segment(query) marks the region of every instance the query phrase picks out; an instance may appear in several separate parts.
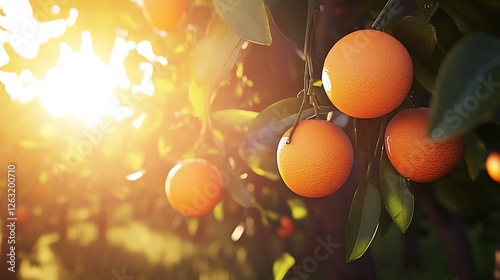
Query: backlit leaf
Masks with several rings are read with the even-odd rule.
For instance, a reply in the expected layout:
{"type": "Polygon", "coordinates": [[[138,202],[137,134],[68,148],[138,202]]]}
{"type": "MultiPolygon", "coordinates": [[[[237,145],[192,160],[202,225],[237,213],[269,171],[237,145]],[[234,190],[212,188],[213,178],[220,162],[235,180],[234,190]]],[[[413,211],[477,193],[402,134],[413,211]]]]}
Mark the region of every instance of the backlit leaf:
{"type": "Polygon", "coordinates": [[[219,14],[235,33],[249,41],[264,45],[270,45],[272,42],[271,32],[267,15],[263,0],[214,0],[214,4],[219,14]]]}
{"type": "Polygon", "coordinates": [[[197,233],[199,225],[199,220],[195,218],[190,218],[187,223],[188,228],[188,232],[190,236],[194,236],[197,233]]]}
{"type": "MultiPolygon", "coordinates": [[[[248,134],[252,134],[264,129],[270,125],[288,117],[294,115],[299,112],[300,107],[302,103],[302,98],[286,98],[275,103],[269,106],[260,112],[255,118],[252,122],[249,129],[248,134]]],[[[287,129],[279,127],[275,129],[278,130],[277,134],[282,134],[287,129]]],[[[311,106],[306,104],[306,109],[311,108],[311,106]]]]}
{"type": "Polygon", "coordinates": [[[381,209],[381,198],[378,190],[374,183],[369,180],[365,179],[359,185],[352,202],[348,223],[347,233],[346,256],[348,262],[358,259],[366,252],[376,234],[378,228],[381,209]]]}
{"type": "Polygon", "coordinates": [[[251,123],[255,118],[258,114],[257,112],[237,109],[226,109],[224,110],[217,111],[212,114],[213,119],[219,122],[236,128],[241,131],[246,131],[251,123]]]}
{"type": "Polygon", "coordinates": [[[158,152],[160,156],[161,157],[165,157],[168,153],[172,151],[172,145],[168,145],[167,142],[166,138],[162,136],[158,140],[157,146],[158,148],[158,152]]]}
{"type": "Polygon", "coordinates": [[[202,122],[207,122],[209,119],[209,98],[207,88],[204,86],[199,86],[192,80],[189,86],[189,96],[191,104],[192,105],[196,115],[202,122]]]}
{"type": "Polygon", "coordinates": [[[246,140],[240,147],[238,150],[239,155],[245,162],[252,171],[258,175],[262,176],[271,180],[276,181],[280,178],[276,160],[276,150],[278,145],[278,141],[276,140],[262,144],[257,141],[250,141],[246,140]]]}
{"type": "MultiPolygon", "coordinates": [[[[259,175],[272,180],[279,180],[279,174],[276,159],[276,151],[279,140],[284,132],[292,126],[295,121],[302,102],[302,98],[287,98],[271,105],[258,114],[252,122],[249,127],[246,139],[239,148],[239,153],[241,157],[254,172],[259,175]]],[[[301,115],[301,120],[305,119],[314,115],[314,111],[309,105],[305,105],[305,109],[301,115]]]]}
{"type": "Polygon", "coordinates": [[[288,198],[287,203],[290,208],[292,213],[292,217],[296,220],[302,219],[306,217],[308,213],[307,208],[303,201],[301,199],[293,198],[294,199],[289,199],[288,198]]]}
{"type": "Polygon", "coordinates": [[[273,267],[273,275],[275,280],[280,280],[284,279],[285,276],[288,271],[295,263],[295,258],[292,256],[287,252],[285,252],[274,262],[273,267]]]}
{"type": "Polygon", "coordinates": [[[382,152],[382,155],[380,163],[380,190],[383,203],[387,212],[398,227],[403,233],[406,231],[412,221],[414,209],[414,196],[410,193],[407,180],[397,172],[388,159],[385,152],[382,152]]]}
{"type": "Polygon", "coordinates": [[[224,219],[224,211],[223,204],[224,202],[222,201],[215,206],[213,210],[214,219],[219,222],[222,222],[224,219]]]}
{"type": "Polygon", "coordinates": [[[202,86],[211,86],[216,85],[226,78],[234,66],[244,40],[230,29],[219,17],[215,17],[210,26],[210,29],[206,37],[198,41],[198,42],[191,52],[188,60],[190,72],[197,85],[202,86]]]}

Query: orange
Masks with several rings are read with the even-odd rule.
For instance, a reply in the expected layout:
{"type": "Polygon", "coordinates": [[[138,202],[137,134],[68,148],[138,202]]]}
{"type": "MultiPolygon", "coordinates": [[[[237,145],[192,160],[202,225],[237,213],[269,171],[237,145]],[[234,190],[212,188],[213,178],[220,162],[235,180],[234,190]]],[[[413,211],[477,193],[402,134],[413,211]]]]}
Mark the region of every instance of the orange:
{"type": "Polygon", "coordinates": [[[223,185],[221,176],[217,169],[209,162],[203,159],[193,158],[184,160],[173,167],[168,174],[165,184],[165,189],[167,198],[173,209],[182,214],[188,216],[202,216],[210,213],[222,197],[222,189],[223,185]]]}
{"type": "Polygon", "coordinates": [[[332,123],[324,120],[306,120],[300,122],[296,128],[292,137],[291,143],[287,144],[289,138],[290,130],[286,131],[280,140],[277,151],[277,159],[278,169],[281,176],[286,185],[295,193],[305,197],[315,198],[327,196],[340,188],[346,181],[351,171],[353,163],[353,150],[351,142],[343,130],[332,123]]]}
{"type": "Polygon", "coordinates": [[[184,18],[186,10],[186,0],[144,0],[142,8],[143,13],[146,18],[151,24],[153,26],[161,30],[171,30],[178,26],[182,19],[184,18]]]}
{"type": "Polygon", "coordinates": [[[385,149],[389,159],[392,164],[399,173],[410,180],[420,183],[429,183],[441,178],[450,172],[456,165],[462,157],[464,148],[464,141],[462,137],[451,138],[444,141],[436,141],[432,140],[427,136],[431,110],[428,108],[411,108],[402,111],[396,114],[387,125],[385,133],[385,149]]]}
{"type": "Polygon", "coordinates": [[[397,108],[404,100],[410,89],[413,79],[413,67],[410,55],[404,46],[396,39],[385,32],[374,30],[360,30],[351,33],[340,39],[330,50],[325,60],[322,75],[323,86],[331,102],[342,112],[352,117],[359,118],[376,118],[387,114],[397,108]]]}
{"type": "Polygon", "coordinates": [[[287,238],[291,236],[295,233],[296,229],[296,228],[291,218],[287,216],[281,216],[280,219],[280,226],[277,230],[277,234],[281,237],[283,238],[287,238]]]}
{"type": "Polygon", "coordinates": [[[500,183],[500,153],[498,152],[493,152],[491,153],[490,153],[486,160],[486,164],[485,162],[487,172],[492,179],[497,182],[500,183]]]}

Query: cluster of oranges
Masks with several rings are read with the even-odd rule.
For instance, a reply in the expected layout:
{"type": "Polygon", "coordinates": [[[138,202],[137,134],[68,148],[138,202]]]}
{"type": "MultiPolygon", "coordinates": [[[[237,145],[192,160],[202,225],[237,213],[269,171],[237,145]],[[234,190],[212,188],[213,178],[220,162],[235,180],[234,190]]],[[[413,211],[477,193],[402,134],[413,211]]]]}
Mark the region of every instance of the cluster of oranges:
{"type": "MultiPolygon", "coordinates": [[[[322,76],[323,85],[329,98],[339,111],[353,118],[369,119],[388,115],[401,105],[410,90],[413,79],[413,67],[410,55],[402,44],[389,34],[376,30],[361,30],[349,34],[337,42],[330,51],[325,61],[322,76]]],[[[277,152],[278,169],[285,184],[295,193],[302,196],[312,198],[324,197],[335,192],[347,181],[352,169],[354,158],[353,147],[349,138],[341,128],[326,120],[312,119],[299,122],[293,131],[293,141],[290,135],[292,128],[285,132],[278,145],[277,152]]],[[[430,108],[421,107],[405,109],[394,115],[385,128],[384,144],[387,155],[394,168],[403,176],[414,182],[425,183],[436,181],[446,175],[455,167],[462,157],[464,149],[464,141],[461,136],[441,141],[431,140],[428,136],[428,127],[430,120],[430,108]]],[[[221,199],[223,185],[220,174],[212,164],[203,159],[190,159],[180,163],[173,168],[168,175],[165,186],[167,197],[173,208],[184,215],[193,216],[201,216],[210,212],[221,199]]],[[[486,163],[489,175],[496,181],[500,181],[500,154],[492,153],[486,163]]],[[[281,235],[290,235],[288,231],[281,230],[281,235]]],[[[285,218],[280,224],[290,224],[285,218]]]]}
{"type": "MultiPolygon", "coordinates": [[[[341,39],[332,47],[325,60],[322,75],[323,86],[331,102],[339,111],[353,118],[370,119],[387,115],[401,105],[410,90],[413,79],[413,67],[411,58],[405,47],[396,39],[387,33],[376,30],[360,30],[349,34],[341,39]]],[[[341,187],[349,177],[353,164],[353,152],[350,140],[340,128],[325,120],[307,120],[299,123],[293,135],[293,140],[289,141],[289,131],[284,134],[278,147],[277,157],[280,174],[288,187],[294,192],[302,196],[314,198],[329,195],[341,187]]],[[[430,108],[410,108],[397,113],[386,126],[384,144],[389,160],[400,174],[413,181],[423,183],[432,182],[442,177],[451,171],[462,157],[464,146],[463,138],[454,138],[443,141],[433,141],[427,137],[427,130],[430,119],[430,108]]]]}

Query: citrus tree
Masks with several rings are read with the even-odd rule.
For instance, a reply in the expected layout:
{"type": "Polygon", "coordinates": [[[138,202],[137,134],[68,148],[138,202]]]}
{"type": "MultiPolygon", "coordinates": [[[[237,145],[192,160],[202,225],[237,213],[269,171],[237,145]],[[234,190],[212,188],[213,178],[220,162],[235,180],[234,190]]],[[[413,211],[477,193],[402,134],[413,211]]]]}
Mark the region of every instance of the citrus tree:
{"type": "MultiPolygon", "coordinates": [[[[119,264],[143,278],[210,279],[265,279],[376,279],[454,278],[459,279],[500,278],[500,177],[500,100],[499,19],[500,7],[496,1],[417,0],[413,1],[228,0],[58,1],[51,3],[22,1],[29,6],[16,10],[5,1],[1,7],[6,18],[29,18],[30,25],[0,24],[10,37],[0,77],[5,89],[2,95],[2,165],[16,165],[19,179],[17,211],[22,277],[39,279],[43,269],[57,262],[59,276],[77,279],[124,276],[119,264]],[[100,263],[95,257],[96,251],[107,247],[100,263]],[[53,252],[58,258],[40,258],[42,252],[53,252]],[[146,254],[146,260],[138,261],[137,254],[146,254]],[[82,252],[76,258],[69,257],[73,251],[82,252]]],[[[8,242],[2,242],[2,259],[10,250],[8,242]]],[[[2,210],[2,222],[10,213],[2,210]]]]}

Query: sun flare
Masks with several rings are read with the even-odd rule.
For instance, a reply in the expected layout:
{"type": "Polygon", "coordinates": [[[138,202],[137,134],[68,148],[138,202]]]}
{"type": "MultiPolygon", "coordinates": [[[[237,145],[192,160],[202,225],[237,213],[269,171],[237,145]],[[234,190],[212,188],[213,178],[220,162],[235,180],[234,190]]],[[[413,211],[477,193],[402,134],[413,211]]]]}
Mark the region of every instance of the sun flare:
{"type": "Polygon", "coordinates": [[[121,119],[132,113],[131,107],[125,115],[123,109],[117,110],[120,102],[113,93],[116,88],[130,88],[130,82],[127,77],[123,62],[130,49],[134,48],[134,44],[128,44],[121,38],[117,38],[108,64],[101,62],[94,52],[90,33],[83,31],[80,52],[75,52],[64,42],[60,47],[60,57],[56,66],[49,70],[44,80],[38,84],[39,90],[38,97],[43,107],[55,117],[62,117],[71,113],[81,118],[87,126],[95,126],[103,116],[107,115],[117,119],[121,119]]]}
{"type": "Polygon", "coordinates": [[[6,90],[13,100],[23,103],[31,101],[37,97],[43,108],[53,116],[57,118],[73,115],[81,119],[87,127],[92,127],[98,124],[102,117],[109,116],[116,120],[122,120],[134,114],[134,109],[120,101],[116,94],[116,90],[131,90],[133,94],[140,94],[153,95],[155,90],[151,80],[153,69],[152,63],[159,63],[165,66],[168,62],[164,57],[155,55],[149,41],[142,41],[138,43],[131,41],[127,41],[121,37],[117,37],[108,62],[103,63],[95,53],[91,35],[88,31],[84,31],[79,51],[74,51],[65,43],[61,43],[59,48],[60,56],[55,66],[48,71],[43,79],[34,78],[30,69],[24,69],[19,75],[0,71],[0,79],[6,86],[6,90]],[[143,77],[139,84],[131,84],[123,63],[125,59],[133,49],[149,61],[143,62],[137,67],[143,72],[143,77]]]}

